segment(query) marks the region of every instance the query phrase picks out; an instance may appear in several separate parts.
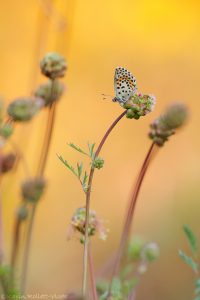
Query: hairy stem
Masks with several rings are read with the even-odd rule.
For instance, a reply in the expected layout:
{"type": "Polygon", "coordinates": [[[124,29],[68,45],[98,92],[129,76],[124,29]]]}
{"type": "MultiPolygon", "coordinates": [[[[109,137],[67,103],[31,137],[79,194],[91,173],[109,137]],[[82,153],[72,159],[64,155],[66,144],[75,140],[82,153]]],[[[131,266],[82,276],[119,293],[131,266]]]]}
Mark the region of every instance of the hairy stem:
{"type": "Polygon", "coordinates": [[[154,148],[155,150],[155,145],[156,144],[152,143],[143,163],[140,171],[138,176],[131,196],[129,206],[128,204],[128,209],[126,214],[124,226],[122,232],[120,241],[116,256],[114,263],[112,274],[111,281],[109,289],[109,295],[111,292],[111,288],[112,282],[115,276],[117,276],[119,266],[128,240],[131,226],[132,223],[135,210],[136,204],[141,186],[147,169],[151,160],[153,153],[154,148]]]}
{"type": "MultiPolygon", "coordinates": [[[[40,156],[39,163],[36,175],[36,177],[42,177],[44,174],[48,157],[52,135],[53,130],[55,121],[56,105],[56,101],[54,101],[49,108],[48,115],[47,125],[41,153],[40,156]]],[[[25,249],[23,262],[22,273],[21,290],[24,295],[26,288],[27,275],[29,258],[30,252],[30,248],[32,237],[35,218],[36,212],[37,204],[34,204],[31,209],[31,213],[27,231],[27,238],[25,244],[25,249]]],[[[54,91],[54,82],[56,82],[52,80],[52,86],[51,93],[53,99],[54,91]]]]}
{"type": "MultiPolygon", "coordinates": [[[[89,237],[88,235],[89,221],[90,200],[92,183],[93,179],[94,172],[94,168],[92,167],[91,167],[89,176],[88,185],[88,189],[86,193],[86,211],[85,230],[85,237],[84,248],[83,267],[83,284],[82,288],[83,298],[86,298],[87,282],[87,277],[88,257],[89,237]]],[[[125,116],[126,112],[126,109],[111,125],[106,132],[101,141],[98,147],[96,153],[95,151],[94,160],[99,155],[102,148],[106,140],[111,132],[120,120],[125,116]]]]}

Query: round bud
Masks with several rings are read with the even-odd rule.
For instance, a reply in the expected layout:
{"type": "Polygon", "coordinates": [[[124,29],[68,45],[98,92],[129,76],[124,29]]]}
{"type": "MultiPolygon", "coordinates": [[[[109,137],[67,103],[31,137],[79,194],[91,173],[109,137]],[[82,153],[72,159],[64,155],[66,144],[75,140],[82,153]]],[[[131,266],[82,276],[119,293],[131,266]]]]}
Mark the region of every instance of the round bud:
{"type": "Polygon", "coordinates": [[[7,111],[9,116],[15,121],[28,121],[32,119],[34,115],[38,112],[41,107],[41,100],[40,100],[36,98],[18,98],[9,104],[7,111]]]}
{"type": "Polygon", "coordinates": [[[144,245],[144,241],[140,238],[138,237],[134,237],[130,242],[128,246],[128,255],[130,259],[136,260],[140,259],[141,252],[144,245]]]}
{"type": "Polygon", "coordinates": [[[0,135],[5,138],[5,139],[10,137],[12,135],[13,131],[13,127],[11,123],[5,123],[0,129],[0,135]]]}
{"type": "Polygon", "coordinates": [[[159,247],[156,242],[152,242],[145,244],[141,252],[141,258],[145,261],[149,261],[149,262],[153,261],[159,257],[160,251],[159,247]]]}
{"type": "Polygon", "coordinates": [[[104,165],[104,160],[102,158],[98,157],[96,158],[95,159],[92,163],[92,167],[94,168],[101,169],[104,165]]]}
{"type": "Polygon", "coordinates": [[[45,187],[46,184],[44,179],[42,178],[34,178],[28,180],[23,183],[21,188],[23,199],[29,202],[35,203],[36,202],[40,199],[44,191],[45,187]]]}
{"type": "Polygon", "coordinates": [[[54,79],[59,78],[64,76],[67,69],[67,65],[66,61],[60,54],[56,53],[47,53],[41,61],[40,64],[42,74],[43,74],[51,79],[54,79]]]}
{"type": "Polygon", "coordinates": [[[21,205],[23,206],[20,206],[17,212],[17,215],[18,219],[22,221],[27,219],[28,215],[28,210],[26,206],[25,205],[21,205]]]}
{"type": "Polygon", "coordinates": [[[60,82],[56,80],[57,81],[51,82],[53,81],[48,81],[48,82],[39,86],[35,92],[35,96],[43,99],[45,107],[46,106],[51,105],[53,102],[59,100],[62,95],[64,91],[64,85],[60,82]]]}

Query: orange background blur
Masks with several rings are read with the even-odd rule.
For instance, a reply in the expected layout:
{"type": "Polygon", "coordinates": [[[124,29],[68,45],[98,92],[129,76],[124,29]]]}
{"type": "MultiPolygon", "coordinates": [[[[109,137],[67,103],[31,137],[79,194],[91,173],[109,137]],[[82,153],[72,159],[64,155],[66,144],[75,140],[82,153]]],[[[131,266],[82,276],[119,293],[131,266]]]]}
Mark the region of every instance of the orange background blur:
{"type": "MultiPolygon", "coordinates": [[[[48,182],[48,188],[38,208],[32,246],[28,289],[29,293],[56,293],[61,294],[67,291],[80,288],[82,272],[82,247],[76,240],[66,241],[66,233],[70,218],[75,209],[84,204],[84,196],[76,179],[58,160],[56,153],[62,154],[72,165],[83,158],[79,154],[67,147],[66,142],[73,142],[85,148],[88,141],[98,143],[105,131],[111,123],[122,111],[121,107],[110,100],[102,100],[102,93],[113,95],[113,75],[116,66],[125,66],[136,76],[139,91],[156,95],[157,102],[154,112],[139,121],[124,119],[119,123],[106,143],[101,155],[105,160],[105,168],[96,172],[92,196],[92,208],[105,220],[110,232],[107,242],[102,242],[94,237],[93,248],[96,270],[100,269],[116,248],[131,187],[150,144],[147,135],[149,123],[170,103],[177,100],[186,102],[190,110],[190,119],[186,127],[169,141],[154,160],[146,177],[140,195],[133,227],[133,233],[144,236],[147,241],[156,241],[160,246],[161,258],[151,266],[138,289],[137,299],[162,300],[192,299],[194,277],[191,270],[178,258],[178,248],[188,249],[182,231],[182,224],[187,223],[200,235],[199,219],[200,211],[200,141],[199,137],[200,119],[199,109],[200,61],[200,2],[196,0],[186,1],[126,0],[122,1],[62,0],[53,1],[21,0],[0,0],[0,94],[8,103],[16,97],[30,94],[39,83],[45,80],[40,74],[39,61],[47,51],[57,51],[67,58],[69,68],[64,81],[67,87],[65,95],[60,101],[57,114],[57,119],[46,171],[48,182]]],[[[24,126],[18,125],[13,139],[24,153],[34,175],[45,128],[46,112],[42,111],[33,122],[24,126]]],[[[5,238],[8,261],[11,242],[14,214],[20,199],[19,185],[25,177],[21,166],[17,173],[11,177],[7,175],[3,185],[3,201],[5,228],[5,238]]]]}

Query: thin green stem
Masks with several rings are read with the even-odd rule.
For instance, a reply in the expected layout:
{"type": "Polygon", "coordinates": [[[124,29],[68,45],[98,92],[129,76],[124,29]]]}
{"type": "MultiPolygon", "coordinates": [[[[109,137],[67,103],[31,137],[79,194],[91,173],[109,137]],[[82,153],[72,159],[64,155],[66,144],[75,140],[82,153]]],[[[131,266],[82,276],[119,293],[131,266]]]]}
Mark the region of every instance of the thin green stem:
{"type": "Polygon", "coordinates": [[[94,300],[98,300],[98,296],[97,294],[95,281],[94,272],[94,266],[92,257],[91,248],[91,244],[88,251],[89,268],[90,272],[89,271],[90,275],[91,282],[92,298],[94,300]]]}
{"type": "MultiPolygon", "coordinates": [[[[91,190],[94,172],[94,168],[92,167],[91,167],[89,176],[88,185],[88,189],[86,193],[86,211],[85,230],[85,237],[84,248],[83,267],[83,283],[82,290],[83,298],[86,298],[87,282],[87,277],[88,257],[89,238],[88,234],[89,222],[90,199],[91,195],[91,190]]],[[[102,148],[106,140],[111,132],[120,120],[125,116],[126,112],[126,109],[111,125],[106,132],[101,141],[94,156],[94,160],[99,155],[102,148]]]]}
{"type": "Polygon", "coordinates": [[[145,158],[138,176],[131,196],[129,206],[128,204],[128,209],[126,214],[125,221],[121,236],[120,242],[115,259],[111,278],[111,282],[109,288],[109,296],[111,293],[112,282],[115,276],[117,276],[118,270],[126,245],[127,241],[129,237],[130,230],[135,210],[136,204],[140,190],[143,180],[150,162],[153,155],[153,150],[155,149],[155,145],[156,144],[152,143],[145,158]]]}

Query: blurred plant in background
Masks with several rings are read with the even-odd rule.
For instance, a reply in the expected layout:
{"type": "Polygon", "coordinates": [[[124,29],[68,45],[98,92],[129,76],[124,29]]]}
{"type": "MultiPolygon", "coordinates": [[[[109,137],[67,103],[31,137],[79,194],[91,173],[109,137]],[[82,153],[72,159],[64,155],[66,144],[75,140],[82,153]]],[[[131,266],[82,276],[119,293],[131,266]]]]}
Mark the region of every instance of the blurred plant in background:
{"type": "Polygon", "coordinates": [[[190,255],[192,256],[188,256],[184,251],[180,250],[179,251],[179,255],[182,260],[189,266],[190,266],[195,276],[195,283],[194,300],[200,300],[200,284],[199,269],[200,265],[198,260],[198,256],[199,244],[197,239],[191,228],[187,225],[183,225],[183,230],[187,239],[190,249],[191,254],[190,255]]]}

